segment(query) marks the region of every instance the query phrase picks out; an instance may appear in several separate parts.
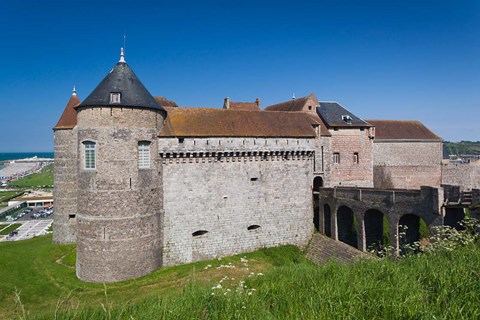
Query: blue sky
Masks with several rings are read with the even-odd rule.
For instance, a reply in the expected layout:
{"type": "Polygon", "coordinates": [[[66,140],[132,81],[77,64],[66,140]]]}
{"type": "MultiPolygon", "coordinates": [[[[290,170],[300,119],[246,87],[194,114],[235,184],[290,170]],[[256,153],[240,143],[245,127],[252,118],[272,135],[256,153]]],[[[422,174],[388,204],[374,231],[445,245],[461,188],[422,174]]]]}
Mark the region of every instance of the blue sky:
{"type": "Polygon", "coordinates": [[[314,92],[321,101],[337,101],[363,119],[417,119],[447,141],[480,140],[480,1],[253,1],[77,1],[0,1],[0,133],[0,152],[33,151],[53,151],[52,128],[60,116],[75,84],[80,98],[84,100],[117,62],[125,33],[127,41],[126,60],[152,94],[165,96],[183,106],[221,107],[227,95],[234,101],[253,101],[260,96],[263,106],[291,99],[292,93],[299,97],[314,92]]]}

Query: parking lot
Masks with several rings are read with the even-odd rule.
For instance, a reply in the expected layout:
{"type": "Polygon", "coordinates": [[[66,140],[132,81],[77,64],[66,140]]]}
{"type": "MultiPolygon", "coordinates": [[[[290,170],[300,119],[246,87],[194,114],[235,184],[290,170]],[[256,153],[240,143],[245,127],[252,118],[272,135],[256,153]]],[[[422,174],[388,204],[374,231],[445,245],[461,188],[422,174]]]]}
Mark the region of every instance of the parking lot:
{"type": "MultiPolygon", "coordinates": [[[[37,236],[45,234],[53,221],[52,216],[54,210],[48,210],[47,207],[37,207],[27,213],[18,216],[18,218],[14,221],[9,221],[8,223],[21,223],[22,225],[13,232],[6,236],[0,236],[0,241],[12,241],[23,240],[31,238],[37,236]],[[45,213],[48,211],[51,213],[45,213]]],[[[0,230],[7,225],[7,223],[0,223],[0,230]]]]}

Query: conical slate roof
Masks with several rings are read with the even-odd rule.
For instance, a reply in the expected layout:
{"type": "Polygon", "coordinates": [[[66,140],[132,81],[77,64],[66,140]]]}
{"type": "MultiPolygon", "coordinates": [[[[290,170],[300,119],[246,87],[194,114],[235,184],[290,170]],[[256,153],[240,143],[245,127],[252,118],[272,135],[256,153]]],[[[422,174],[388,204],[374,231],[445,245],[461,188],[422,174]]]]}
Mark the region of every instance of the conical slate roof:
{"type": "Polygon", "coordinates": [[[55,127],[53,128],[54,130],[61,129],[72,129],[76,126],[77,122],[77,111],[73,108],[79,104],[80,104],[80,99],[78,97],[74,87],[74,89],[70,98],[64,110],[64,111],[55,127]]]}
{"type": "Polygon", "coordinates": [[[100,106],[117,107],[130,107],[155,109],[165,111],[155,100],[151,94],[147,90],[123,58],[123,52],[120,60],[110,72],[86,99],[79,105],[75,108],[100,106]]]}

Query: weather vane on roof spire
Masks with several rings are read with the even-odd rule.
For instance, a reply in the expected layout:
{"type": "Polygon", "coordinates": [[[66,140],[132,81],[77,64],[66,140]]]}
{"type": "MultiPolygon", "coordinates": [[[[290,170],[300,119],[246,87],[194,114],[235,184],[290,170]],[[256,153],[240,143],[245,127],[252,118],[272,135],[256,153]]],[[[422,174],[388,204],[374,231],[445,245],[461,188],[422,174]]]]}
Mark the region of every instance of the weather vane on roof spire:
{"type": "Polygon", "coordinates": [[[75,96],[76,96],[76,90],[75,85],[73,86],[72,95],[75,96]]]}
{"type": "Polygon", "coordinates": [[[125,63],[126,62],[125,60],[124,53],[124,49],[122,46],[121,51],[120,58],[119,62],[121,63],[125,63]]]}

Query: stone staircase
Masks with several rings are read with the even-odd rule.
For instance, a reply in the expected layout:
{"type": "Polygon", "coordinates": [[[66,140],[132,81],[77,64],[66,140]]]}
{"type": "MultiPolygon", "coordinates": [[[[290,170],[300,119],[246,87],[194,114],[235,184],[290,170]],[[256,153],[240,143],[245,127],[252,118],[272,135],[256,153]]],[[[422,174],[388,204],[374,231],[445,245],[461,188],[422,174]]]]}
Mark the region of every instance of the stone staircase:
{"type": "Polygon", "coordinates": [[[306,257],[313,262],[317,264],[323,264],[330,260],[332,260],[341,263],[351,263],[363,258],[374,258],[374,256],[370,254],[361,251],[340,241],[336,241],[321,234],[315,232],[308,247],[306,257]]]}

